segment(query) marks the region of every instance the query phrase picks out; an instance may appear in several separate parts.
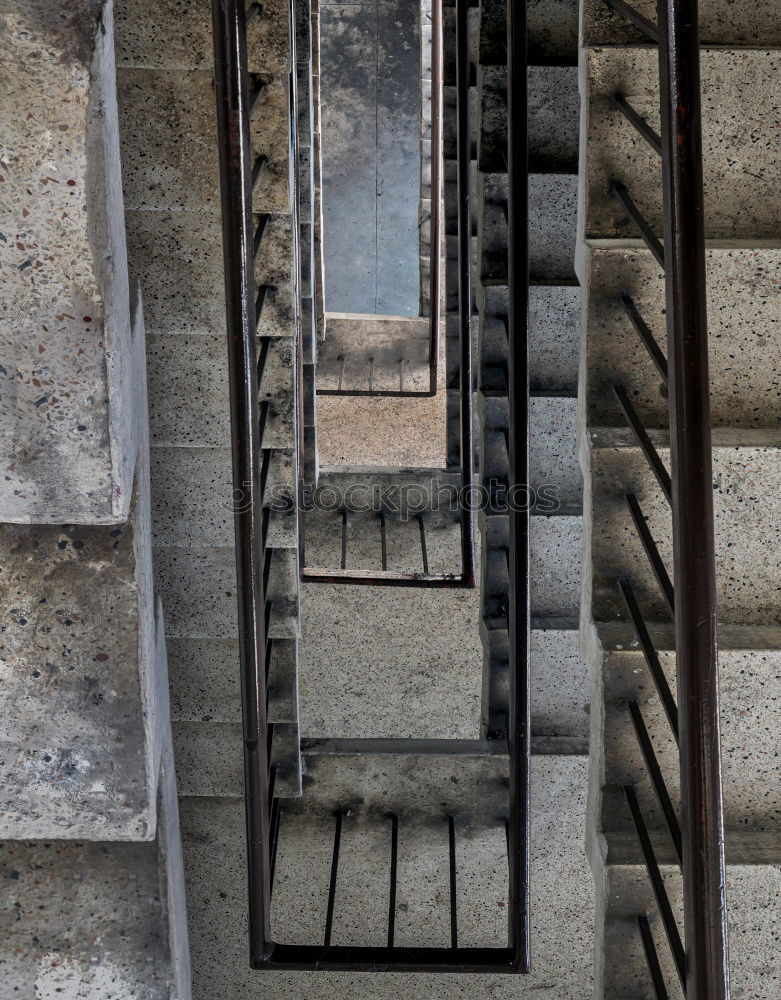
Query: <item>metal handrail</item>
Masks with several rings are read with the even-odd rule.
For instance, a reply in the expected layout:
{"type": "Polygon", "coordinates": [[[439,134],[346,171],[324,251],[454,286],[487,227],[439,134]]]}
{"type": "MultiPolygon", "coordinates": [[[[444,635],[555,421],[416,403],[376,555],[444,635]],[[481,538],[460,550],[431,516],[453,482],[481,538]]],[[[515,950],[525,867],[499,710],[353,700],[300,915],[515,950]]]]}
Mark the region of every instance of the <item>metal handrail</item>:
{"type": "MultiPolygon", "coordinates": [[[[658,866],[634,788],[625,789],[687,1000],[729,1000],[729,974],[720,742],[715,558],[706,289],[699,39],[697,0],[658,0],[658,28],[622,0],[604,1],[658,43],[659,57],[664,236],[661,243],[619,182],[612,184],[612,192],[626,208],[666,275],[667,359],[659,349],[630,299],[622,297],[629,317],[669,388],[671,470],[668,476],[622,389],[616,396],[646,458],[670,501],[672,512],[674,590],[633,496],[630,511],[674,617],[678,697],[676,706],[668,692],[664,707],[679,743],[681,801],[680,820],[670,815],[667,790],[653,759],[639,712],[632,714],[637,735],[681,861],[684,895],[685,958],[657,879],[658,866]]],[[[658,662],[628,580],[619,583],[652,673],[658,662]]],[[[660,968],[641,919],[639,924],[652,982],[658,984],[660,968]]],[[[639,115],[619,108],[647,140],[656,139],[639,115]]]]}
{"type": "MultiPolygon", "coordinates": [[[[528,577],[522,567],[528,564],[528,547],[517,565],[513,592],[525,612],[511,618],[511,642],[520,645],[512,683],[511,717],[515,726],[509,745],[510,773],[510,814],[505,823],[509,854],[509,943],[503,947],[460,947],[455,913],[456,883],[454,820],[450,815],[451,947],[403,947],[394,945],[394,921],[389,915],[387,947],[359,947],[331,945],[335,875],[339,860],[341,821],[337,813],[328,918],[324,943],[297,946],[272,941],[271,900],[280,812],[279,799],[274,797],[275,771],[269,764],[273,731],[266,714],[267,665],[272,643],[267,638],[267,605],[264,585],[265,546],[263,508],[262,409],[258,399],[258,363],[256,301],[253,259],[252,177],[245,11],[243,0],[212,0],[223,236],[235,514],[236,553],[247,826],[250,962],[254,969],[513,973],[528,972],[528,801],[530,745],[528,719],[528,577]]],[[[511,199],[525,196],[525,96],[520,88],[521,108],[516,104],[511,199]]],[[[458,32],[458,73],[462,103],[468,103],[469,73],[468,0],[456,0],[458,32]]],[[[514,405],[528,393],[525,358],[525,326],[516,300],[515,348],[510,364],[520,390],[511,396],[514,405]]],[[[511,241],[518,239],[511,257],[525,288],[525,207],[515,210],[511,241]]],[[[512,24],[516,82],[525,74],[525,11],[518,4],[519,16],[512,24]]],[[[459,199],[468,229],[469,174],[468,115],[459,115],[460,151],[466,150],[467,167],[462,174],[459,199]]],[[[514,474],[521,475],[528,457],[524,428],[528,428],[528,408],[519,418],[514,448],[514,474]]],[[[462,301],[470,307],[461,321],[469,334],[471,311],[467,253],[466,273],[461,273],[462,301]]],[[[391,859],[397,858],[398,824],[391,815],[391,859]]],[[[523,521],[516,524],[514,539],[523,538],[523,521]]],[[[461,377],[471,380],[471,367],[466,363],[461,377]]],[[[469,238],[459,241],[469,249],[469,238]]]]}
{"type": "MultiPolygon", "coordinates": [[[[507,0],[508,121],[508,263],[509,311],[508,315],[509,465],[508,490],[525,490],[530,482],[530,394],[528,316],[529,296],[529,238],[528,207],[529,185],[527,8],[525,0],[507,0]]],[[[515,962],[520,971],[530,971],[530,816],[531,733],[530,660],[531,627],[530,504],[512,504],[509,516],[509,595],[508,599],[509,653],[509,713],[508,746],[510,757],[510,795],[511,817],[508,838],[511,884],[516,887],[509,915],[515,962]]]]}
{"type": "Polygon", "coordinates": [[[237,580],[238,626],[242,702],[249,900],[250,963],[262,962],[269,952],[271,883],[268,728],[265,692],[266,639],[263,576],[264,553],[261,481],[261,439],[256,340],[256,292],[253,269],[252,167],[249,126],[249,85],[244,0],[212,0],[215,83],[218,131],[231,426],[237,580]]]}

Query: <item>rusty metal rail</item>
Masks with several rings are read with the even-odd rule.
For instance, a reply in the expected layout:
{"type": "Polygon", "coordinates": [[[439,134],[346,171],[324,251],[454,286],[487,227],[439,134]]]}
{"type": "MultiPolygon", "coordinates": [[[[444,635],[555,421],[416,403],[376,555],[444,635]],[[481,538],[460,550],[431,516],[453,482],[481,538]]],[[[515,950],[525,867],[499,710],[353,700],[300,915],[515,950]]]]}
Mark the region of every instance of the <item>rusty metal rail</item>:
{"type": "MultiPolygon", "coordinates": [[[[636,791],[627,785],[625,793],[678,976],[688,1000],[729,1000],[729,974],[719,718],[715,560],[703,194],[698,0],[658,0],[658,27],[622,0],[604,0],[659,46],[661,134],[657,135],[618,92],[611,101],[661,157],[665,227],[662,241],[638,210],[627,188],[617,179],[610,189],[634,222],[647,247],[665,273],[667,352],[666,358],[629,295],[621,296],[626,314],[669,390],[670,472],[665,468],[623,386],[613,386],[617,402],[671,509],[674,567],[672,583],[633,492],[626,495],[632,519],[674,621],[677,680],[677,704],[662,672],[630,580],[619,580],[620,590],[680,751],[681,815],[676,815],[637,701],[628,702],[631,721],[682,872],[684,892],[684,940],[680,938],[636,791]]],[[[655,996],[667,996],[646,914],[638,914],[638,926],[655,996]]]]}

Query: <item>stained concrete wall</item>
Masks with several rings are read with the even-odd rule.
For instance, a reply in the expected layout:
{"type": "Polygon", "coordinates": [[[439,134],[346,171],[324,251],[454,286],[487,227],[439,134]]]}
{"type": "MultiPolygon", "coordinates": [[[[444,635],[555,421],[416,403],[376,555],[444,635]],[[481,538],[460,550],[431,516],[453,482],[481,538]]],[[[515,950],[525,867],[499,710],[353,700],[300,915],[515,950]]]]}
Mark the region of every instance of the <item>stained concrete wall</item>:
{"type": "MultiPolygon", "coordinates": [[[[154,838],[156,787],[162,741],[168,726],[165,668],[155,648],[155,623],[151,556],[148,430],[143,426],[129,521],[106,525],[0,525],[0,734],[0,838],[81,838],[95,840],[144,840],[154,838]]],[[[139,403],[146,409],[141,302],[136,298],[133,341],[139,345],[139,403]]]]}
{"type": "Polygon", "coordinates": [[[45,0],[0,0],[0,91],[2,98],[0,141],[0,461],[0,521],[20,523],[107,523],[128,518],[139,424],[135,387],[140,377],[131,328],[117,119],[112,0],[77,0],[61,6],[45,0]]]}

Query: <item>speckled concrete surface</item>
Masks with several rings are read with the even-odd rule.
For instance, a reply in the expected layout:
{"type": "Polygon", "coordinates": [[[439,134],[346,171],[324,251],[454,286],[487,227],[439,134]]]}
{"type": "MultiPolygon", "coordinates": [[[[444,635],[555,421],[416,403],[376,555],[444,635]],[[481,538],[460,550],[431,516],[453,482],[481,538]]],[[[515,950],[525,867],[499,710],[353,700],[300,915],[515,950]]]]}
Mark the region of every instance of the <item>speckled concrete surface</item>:
{"type": "MultiPolygon", "coordinates": [[[[655,908],[646,871],[638,866],[610,866],[597,876],[604,898],[601,902],[597,930],[598,954],[604,945],[604,955],[597,972],[599,995],[611,1000],[648,996],[648,976],[636,919],[638,913],[648,911],[653,915],[652,930],[666,985],[671,992],[678,988],[678,981],[660,922],[655,916],[655,908]]],[[[781,898],[781,865],[730,865],[727,870],[726,891],[730,903],[728,911],[731,995],[736,1000],[771,1000],[778,994],[779,972],[775,942],[781,898]]],[[[676,917],[680,922],[682,913],[682,892],[679,871],[663,865],[662,874],[676,917]]]]}
{"type": "Polygon", "coordinates": [[[133,344],[122,212],[111,3],[77,4],[52,18],[49,3],[31,0],[23,4],[4,4],[0,15],[3,49],[0,89],[3,93],[2,182],[0,189],[2,295],[0,299],[0,459],[5,473],[0,484],[0,516],[5,522],[100,523],[125,520],[128,515],[137,447],[134,382],[139,379],[138,354],[133,344]]]}
{"type": "Polygon", "coordinates": [[[0,580],[5,617],[0,662],[5,720],[2,739],[2,815],[0,836],[19,838],[147,839],[154,829],[158,753],[156,725],[158,696],[153,644],[154,626],[149,558],[148,510],[137,502],[132,523],[111,526],[25,527],[2,524],[3,571],[0,580]]]}
{"type": "MultiPolygon", "coordinates": [[[[737,640],[726,626],[720,637],[720,679],[724,822],[728,840],[734,836],[744,839],[757,832],[776,836],[781,826],[781,793],[777,776],[778,758],[771,739],[781,723],[781,651],[778,647],[781,631],[776,627],[763,643],[762,629],[754,629],[755,648],[734,648],[737,640]],[[776,647],[761,648],[769,638],[776,647]]],[[[649,826],[664,830],[664,821],[651,786],[626,706],[626,698],[636,699],[653,743],[665,782],[677,809],[679,798],[679,756],[664,711],[631,627],[626,625],[616,639],[605,629],[597,629],[601,642],[595,643],[593,668],[600,680],[596,696],[604,701],[602,722],[603,744],[597,754],[601,761],[592,774],[602,773],[601,788],[593,792],[601,800],[599,826],[611,835],[627,834],[633,828],[623,795],[617,790],[627,783],[636,786],[649,826]]],[[[671,630],[655,630],[654,643],[672,691],[676,689],[675,659],[671,630]]]]}
{"type": "MultiPolygon", "coordinates": [[[[711,417],[713,426],[769,428],[778,427],[781,417],[781,314],[778,287],[781,276],[781,249],[709,249],[706,255],[711,394],[711,417]]],[[[585,346],[585,376],[587,420],[592,427],[624,423],[612,392],[612,383],[619,382],[632,392],[634,405],[641,414],[646,427],[666,427],[668,419],[667,394],[658,372],[620,302],[620,295],[629,295],[666,356],[667,346],[663,276],[647,249],[610,249],[603,244],[586,248],[584,282],[588,287],[585,346]]]]}
{"type": "Polygon", "coordinates": [[[531,287],[529,291],[529,328],[530,376],[532,389],[563,390],[574,390],[577,385],[578,358],[580,325],[580,289],[576,286],[548,286],[540,285],[531,287]]]}
{"type": "Polygon", "coordinates": [[[301,686],[302,736],[307,737],[364,737],[479,738],[482,656],[478,628],[479,594],[473,590],[418,590],[407,588],[373,588],[304,583],[301,598],[302,619],[301,686]]]}
{"type": "Polygon", "coordinates": [[[3,886],[2,916],[0,920],[0,964],[5,995],[40,1000],[57,997],[150,1000],[190,1000],[191,980],[184,899],[184,882],[178,808],[169,734],[162,752],[156,837],[150,842],[140,844],[51,840],[0,842],[0,880],[3,886]]]}
{"type": "Polygon", "coordinates": [[[141,1000],[170,1000],[172,993],[170,959],[163,905],[160,898],[160,877],[157,844],[39,843],[5,843],[0,846],[0,868],[5,877],[0,958],[5,995],[27,998],[62,997],[132,997],[141,1000]]]}
{"type": "MultiPolygon", "coordinates": [[[[781,491],[781,453],[778,446],[718,447],[718,438],[714,436],[713,469],[717,598],[720,622],[744,624],[777,624],[781,619],[781,591],[778,578],[776,554],[766,541],[780,533],[778,497],[781,491]]],[[[668,618],[622,495],[627,487],[634,489],[669,573],[673,570],[669,506],[638,449],[630,447],[594,449],[591,453],[591,481],[592,501],[591,556],[593,568],[593,614],[596,621],[625,616],[615,584],[620,575],[630,576],[641,605],[651,620],[668,618]]],[[[660,456],[669,470],[669,449],[659,446],[660,456]]]]}
{"type": "Polygon", "coordinates": [[[529,0],[527,7],[528,36],[531,62],[538,60],[546,61],[550,60],[575,62],[577,58],[578,30],[578,0],[529,0]]]}
{"type": "Polygon", "coordinates": [[[575,618],[580,603],[581,557],[583,521],[581,516],[572,515],[558,517],[536,516],[532,518],[531,531],[531,595],[532,613],[541,617],[575,618]]]}
{"type": "MultiPolygon", "coordinates": [[[[781,55],[772,51],[703,49],[701,56],[705,236],[711,239],[778,239],[781,232],[781,198],[776,180],[780,166],[776,140],[781,81],[781,55]]],[[[608,97],[619,90],[658,132],[659,125],[657,56],[650,48],[587,50],[583,70],[589,99],[585,151],[586,213],[580,224],[587,237],[638,236],[637,230],[610,189],[612,181],[622,181],[645,219],[660,238],[663,234],[662,215],[661,171],[657,154],[618,110],[608,103],[608,97]]]]}
{"type": "Polygon", "coordinates": [[[398,391],[403,387],[404,391],[427,392],[430,387],[429,355],[430,349],[430,320],[420,317],[377,317],[359,314],[326,313],[327,337],[318,347],[317,370],[317,391],[343,389],[398,391]]]}
{"type": "Polygon", "coordinates": [[[580,100],[578,91],[577,70],[576,66],[530,66],[528,73],[529,98],[528,105],[529,137],[529,156],[534,169],[577,170],[580,100]]]}
{"type": "Polygon", "coordinates": [[[529,178],[529,205],[530,227],[529,240],[530,274],[532,281],[549,282],[566,282],[574,279],[574,258],[576,230],[577,176],[564,174],[531,174],[529,178]]]}
{"type": "MultiPolygon", "coordinates": [[[[732,0],[701,0],[699,7],[699,22],[700,40],[703,45],[721,45],[730,47],[749,46],[781,46],[781,29],[774,0],[760,0],[750,5],[736,3],[732,0]]],[[[634,45],[647,42],[647,38],[601,0],[584,0],[582,8],[582,43],[588,46],[607,45],[634,45]]],[[[634,9],[654,23],[657,19],[657,9],[654,0],[638,0],[632,4],[634,9]]]]}
{"type": "Polygon", "coordinates": [[[544,486],[549,487],[549,493],[554,492],[560,503],[579,503],[582,499],[582,478],[576,452],[576,398],[535,397],[531,399],[530,414],[530,463],[532,487],[539,490],[544,486]]]}
{"type": "MultiPolygon", "coordinates": [[[[591,1000],[593,986],[590,973],[593,944],[593,885],[582,847],[585,812],[585,759],[574,757],[535,757],[533,761],[532,916],[533,974],[522,977],[447,975],[405,975],[404,987],[412,998],[461,1000],[474,995],[475,989],[498,1000],[529,994],[544,1000],[591,1000]]],[[[200,914],[191,927],[194,962],[194,997],[198,1000],[244,996],[362,999],[370,993],[374,1000],[396,1000],[400,979],[392,974],[268,973],[260,977],[247,968],[245,957],[246,926],[243,807],[241,801],[184,799],[182,807],[191,912],[200,914]]],[[[282,831],[302,839],[289,849],[281,844],[276,897],[296,907],[292,921],[275,915],[275,925],[289,928],[295,923],[296,940],[320,941],[333,835],[333,819],[325,829],[299,821],[282,831]]],[[[413,933],[429,935],[432,944],[442,944],[448,925],[447,840],[433,836],[414,836],[415,855],[410,856],[405,848],[413,842],[400,824],[400,882],[397,900],[398,934],[409,941],[413,933]]],[[[496,891],[502,876],[494,841],[474,837],[470,856],[461,850],[464,877],[474,879],[479,867],[486,892],[471,912],[459,912],[466,941],[486,931],[485,913],[503,909],[496,891]]],[[[387,894],[382,888],[364,881],[362,895],[351,900],[370,920],[368,934],[378,925],[387,928],[387,894]],[[376,900],[376,907],[365,909],[368,899],[376,900]]],[[[376,851],[371,857],[372,869],[376,863],[376,851]]]]}

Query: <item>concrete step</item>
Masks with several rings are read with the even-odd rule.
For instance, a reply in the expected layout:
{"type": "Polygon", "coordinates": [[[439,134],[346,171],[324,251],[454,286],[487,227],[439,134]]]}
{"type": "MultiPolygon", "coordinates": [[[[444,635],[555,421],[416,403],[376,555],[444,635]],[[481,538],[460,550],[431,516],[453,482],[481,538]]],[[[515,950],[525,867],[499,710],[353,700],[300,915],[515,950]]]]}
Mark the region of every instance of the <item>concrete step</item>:
{"type": "MultiPolygon", "coordinates": [[[[179,798],[194,796],[201,798],[242,798],[244,793],[243,748],[243,729],[241,724],[232,724],[211,720],[207,722],[178,721],[173,724],[174,751],[176,760],[179,798]]],[[[269,762],[275,774],[274,794],[294,798],[301,795],[301,759],[298,721],[274,724],[269,762]]]]}
{"type": "MultiPolygon", "coordinates": [[[[636,918],[649,913],[653,937],[662,967],[663,978],[671,996],[678,995],[679,983],[662,925],[658,915],[645,868],[639,865],[606,865],[594,874],[599,887],[597,940],[604,951],[604,961],[597,963],[597,995],[608,1000],[643,1000],[653,995],[636,918]]],[[[728,903],[730,994],[736,1000],[771,1000],[777,993],[778,972],[774,939],[777,931],[781,896],[781,864],[740,865],[728,863],[726,885],[728,903]]],[[[678,925],[682,929],[682,889],[680,871],[666,864],[661,871],[678,925]]]]}
{"type": "Polygon", "coordinates": [[[403,381],[404,391],[428,392],[430,385],[429,363],[430,341],[430,324],[427,318],[409,317],[384,317],[372,315],[326,313],[327,337],[318,346],[317,373],[317,391],[356,389],[366,391],[372,386],[374,390],[400,391],[400,362],[403,361],[403,381]]]}
{"type": "Polygon", "coordinates": [[[307,498],[305,564],[308,571],[344,570],[381,576],[383,572],[436,575],[447,574],[458,575],[462,571],[460,513],[461,482],[459,474],[445,475],[439,470],[356,470],[350,471],[323,470],[317,490],[307,498]]]}
{"type": "MultiPolygon", "coordinates": [[[[234,502],[230,448],[155,447],[151,450],[152,480],[152,515],[153,541],[156,546],[206,546],[229,547],[234,543],[234,502]]],[[[272,450],[270,454],[263,508],[268,510],[267,545],[271,548],[294,549],[297,544],[297,516],[291,499],[296,495],[292,451],[272,450]]]]}
{"type": "Polygon", "coordinates": [[[159,820],[150,840],[139,843],[49,839],[0,842],[0,875],[4,889],[3,915],[0,919],[0,964],[5,997],[82,997],[86,998],[137,997],[146,1000],[187,1000],[190,996],[190,969],[178,809],[169,736],[160,783],[159,820]]]}
{"type": "MultiPolygon", "coordinates": [[[[529,179],[530,235],[529,239],[530,277],[533,283],[571,283],[574,279],[574,261],[576,230],[577,175],[561,173],[531,173],[529,179]]],[[[507,225],[506,205],[507,201],[506,174],[481,174],[478,179],[478,195],[480,206],[479,239],[480,280],[486,283],[499,284],[506,283],[507,225]]]]}
{"type": "Polygon", "coordinates": [[[529,67],[528,76],[529,99],[528,110],[529,138],[529,156],[533,170],[577,171],[580,103],[578,88],[577,70],[575,66],[546,65],[529,67]]]}
{"type": "Polygon", "coordinates": [[[155,610],[149,540],[148,484],[145,478],[136,484],[130,522],[117,525],[0,525],[0,596],[3,605],[0,705],[4,718],[0,749],[0,838],[20,840],[72,839],[144,841],[154,836],[160,751],[167,723],[167,687],[160,615],[155,610]]]}
{"type": "MultiPolygon", "coordinates": [[[[216,112],[212,70],[141,68],[119,65],[117,75],[122,167],[126,208],[137,210],[184,210],[219,214],[219,187],[217,169],[216,112]]],[[[256,190],[255,209],[282,214],[290,211],[289,195],[286,74],[262,73],[266,86],[257,102],[251,121],[251,136],[253,163],[261,154],[267,159],[256,190]]]]}
{"type": "MultiPolygon", "coordinates": [[[[545,65],[528,67],[528,91],[529,159],[532,170],[539,172],[547,170],[576,171],[578,158],[579,98],[576,66],[545,65]]],[[[507,171],[507,83],[506,66],[479,66],[477,82],[479,93],[479,132],[477,158],[478,169],[488,173],[507,171]]]]}
{"type": "MultiPolygon", "coordinates": [[[[781,194],[776,183],[777,149],[775,138],[778,105],[781,100],[781,56],[775,51],[704,49],[701,54],[703,116],[703,155],[706,238],[721,240],[777,240],[781,225],[781,194]],[[747,106],[744,95],[750,91],[753,96],[747,106]]],[[[580,225],[587,237],[635,237],[639,234],[619,201],[610,192],[611,182],[622,181],[642,214],[659,238],[663,235],[661,171],[658,155],[608,99],[619,90],[655,130],[659,131],[658,60],[650,47],[589,49],[586,56],[584,90],[589,96],[586,142],[585,210],[580,225]]]]}
{"type": "Polygon", "coordinates": [[[578,0],[530,0],[527,9],[527,21],[529,57],[531,63],[551,63],[577,65],[578,29],[578,0]]]}
{"type": "MultiPolygon", "coordinates": [[[[583,520],[581,513],[563,508],[560,513],[552,516],[536,514],[531,519],[531,598],[532,614],[545,618],[565,618],[571,620],[577,618],[580,596],[581,566],[579,556],[582,544],[583,520]]],[[[501,552],[505,567],[508,544],[508,520],[506,516],[484,517],[481,527],[489,552],[501,552]]],[[[494,593],[501,594],[503,599],[492,618],[490,628],[506,631],[506,581],[494,593]]]]}
{"type": "MultiPolygon", "coordinates": [[[[181,447],[224,447],[230,440],[230,417],[228,405],[228,369],[227,345],[223,337],[215,335],[206,336],[167,335],[147,337],[147,357],[149,376],[149,403],[152,446],[181,447]]],[[[262,446],[268,449],[293,449],[295,441],[293,342],[285,338],[268,338],[259,392],[260,402],[269,404],[263,428],[262,446]]],[[[259,344],[260,355],[265,345],[259,344]]]]}
{"type": "MultiPolygon", "coordinates": [[[[590,999],[593,907],[593,888],[583,852],[585,762],[581,757],[534,757],[532,888],[535,914],[535,972],[525,977],[404,976],[405,987],[413,998],[447,997],[456,1000],[474,995],[474,989],[491,989],[497,1000],[524,994],[539,996],[541,987],[575,1000],[590,999]]],[[[183,799],[182,808],[194,961],[194,998],[282,996],[289,991],[290,973],[255,974],[247,968],[243,805],[240,800],[183,799]]],[[[401,761],[416,814],[421,806],[432,811],[427,822],[400,814],[396,922],[396,942],[402,944],[448,945],[449,920],[447,822],[442,804],[468,796],[474,767],[457,756],[453,762],[454,774],[431,786],[440,794],[421,802],[431,768],[415,756],[401,761]]],[[[367,808],[369,801],[390,801],[396,756],[362,758],[359,780],[343,786],[348,798],[331,799],[330,811],[343,801],[352,811],[344,820],[334,911],[334,943],[380,943],[387,934],[390,823],[367,808]]],[[[309,812],[307,799],[326,768],[329,787],[335,784],[335,767],[347,772],[349,764],[309,755],[306,790],[300,806],[283,806],[271,922],[277,941],[321,943],[333,845],[334,818],[316,806],[309,812]]],[[[468,826],[459,818],[456,830],[458,940],[473,946],[506,934],[506,867],[503,825],[497,832],[484,823],[468,826]]],[[[396,998],[400,981],[394,974],[337,974],[296,977],[296,989],[303,998],[396,998]]]]}
{"type": "MultiPolygon", "coordinates": [[[[530,402],[530,449],[531,487],[536,490],[546,487],[546,504],[553,496],[561,504],[569,506],[582,502],[582,480],[576,452],[576,421],[577,401],[573,397],[533,397],[530,402]]],[[[481,480],[487,488],[491,480],[506,485],[509,472],[508,440],[509,408],[507,396],[487,396],[481,393],[478,397],[478,411],[485,438],[481,455],[481,480]]]]}
{"type": "MultiPolygon", "coordinates": [[[[213,66],[211,13],[208,4],[202,3],[188,7],[185,19],[176,0],[119,0],[115,6],[116,16],[117,65],[141,68],[178,70],[196,69],[212,72],[213,66]]],[[[286,73],[289,63],[289,48],[288,11],[284,4],[266,3],[260,16],[252,18],[247,28],[247,46],[250,71],[286,73]]]]}
{"type": "MultiPolygon", "coordinates": [[[[700,40],[702,45],[741,46],[757,46],[770,49],[781,46],[781,28],[772,2],[762,2],[750,7],[737,8],[728,0],[704,0],[700,5],[699,26],[700,40]]],[[[647,38],[625,19],[599,0],[585,0],[583,7],[583,42],[586,46],[633,45],[647,42],[647,38]]],[[[637,0],[633,5],[634,9],[654,23],[657,18],[657,9],[654,0],[637,0]]]]}
{"type": "MultiPolygon", "coordinates": [[[[234,549],[230,547],[195,548],[170,546],[155,549],[155,570],[158,588],[167,611],[167,635],[179,638],[233,638],[237,637],[236,606],[236,570],[234,549]]],[[[294,639],[298,633],[297,563],[294,550],[273,550],[266,598],[271,604],[268,637],[276,639],[294,639]]]]}
{"type": "MultiPolygon", "coordinates": [[[[577,386],[580,321],[580,288],[575,285],[555,285],[532,285],[529,290],[529,320],[530,385],[534,392],[574,392],[577,386]]],[[[481,379],[495,381],[498,377],[502,382],[506,376],[490,370],[496,366],[506,366],[508,351],[507,326],[508,299],[506,286],[486,286],[477,284],[476,295],[479,314],[481,379]]]]}
{"type": "MultiPolygon", "coordinates": [[[[571,620],[534,618],[531,636],[531,695],[532,737],[540,739],[548,738],[560,742],[569,741],[572,747],[585,752],[589,730],[590,684],[587,670],[579,650],[578,632],[571,620]]],[[[509,708],[509,656],[507,631],[482,629],[485,653],[484,668],[484,713],[489,732],[506,732],[509,708]]]]}
{"type": "MultiPolygon", "coordinates": [[[[767,543],[781,528],[779,509],[775,500],[781,488],[781,464],[778,432],[714,430],[713,464],[716,572],[719,619],[726,624],[779,624],[777,561],[767,543]]],[[[666,621],[669,614],[633,524],[623,495],[627,488],[634,491],[668,572],[672,575],[672,541],[669,506],[646,461],[626,430],[592,430],[588,434],[585,476],[592,524],[586,543],[587,558],[594,570],[590,593],[584,594],[584,606],[595,621],[609,621],[626,616],[616,584],[621,575],[631,578],[642,611],[649,621],[666,621]]],[[[662,461],[669,471],[669,449],[665,432],[652,434],[662,461]]]]}
{"type": "MultiPolygon", "coordinates": [[[[239,648],[238,639],[192,638],[169,638],[167,644],[170,680],[171,716],[174,722],[215,722],[235,725],[241,722],[239,648]]],[[[271,645],[268,685],[268,720],[273,723],[294,723],[298,717],[297,639],[273,639],[271,645]]]]}
{"type": "MultiPolygon", "coordinates": [[[[670,842],[630,718],[627,701],[637,701],[674,807],[680,810],[679,753],[661,702],[632,628],[628,623],[599,624],[589,629],[584,647],[592,675],[594,700],[602,705],[595,715],[596,727],[592,735],[591,801],[598,829],[604,832],[610,850],[632,839],[632,821],[621,789],[627,784],[634,785],[653,836],[660,845],[660,854],[672,862],[670,842]]],[[[724,824],[732,861],[753,862],[756,858],[742,852],[760,844],[778,845],[781,826],[781,803],[776,772],[776,759],[767,736],[777,730],[781,720],[781,627],[724,625],[720,630],[719,653],[724,824]]],[[[671,626],[652,626],[651,635],[662,669],[675,696],[676,684],[674,636],[671,626]]]]}
{"type": "MultiPolygon", "coordinates": [[[[768,308],[770,290],[781,278],[781,249],[708,248],[706,252],[712,425],[720,427],[745,428],[777,428],[781,417],[777,403],[781,384],[781,339],[778,335],[778,312],[768,308]]],[[[581,280],[587,289],[585,378],[587,418],[594,427],[624,423],[611,388],[616,381],[631,389],[634,404],[649,427],[665,427],[668,419],[667,391],[620,298],[628,294],[666,357],[667,353],[663,276],[648,250],[636,248],[613,248],[599,242],[586,247],[581,258],[581,280]]]]}

